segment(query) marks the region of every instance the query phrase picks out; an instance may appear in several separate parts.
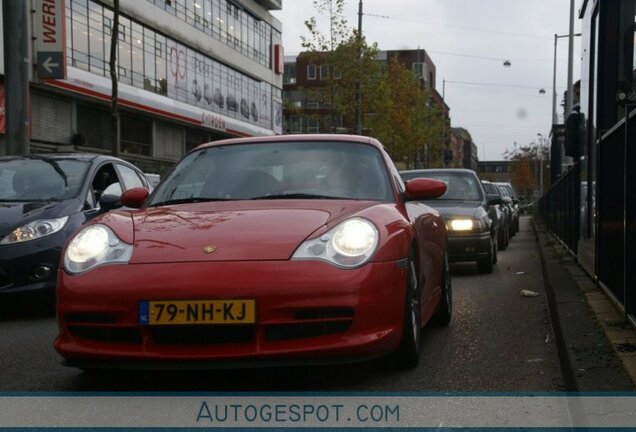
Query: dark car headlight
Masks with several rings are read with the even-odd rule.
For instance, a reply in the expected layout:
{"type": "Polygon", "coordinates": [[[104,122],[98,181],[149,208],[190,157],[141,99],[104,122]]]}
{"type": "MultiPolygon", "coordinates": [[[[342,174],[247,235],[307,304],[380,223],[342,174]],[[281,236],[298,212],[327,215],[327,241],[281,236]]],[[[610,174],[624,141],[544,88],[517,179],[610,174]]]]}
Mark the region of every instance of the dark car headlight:
{"type": "Polygon", "coordinates": [[[351,218],[339,224],[318,238],[305,241],[298,247],[291,259],[306,259],[323,260],[344,268],[354,268],[362,265],[369,261],[376,249],[379,242],[379,231],[373,223],[363,218],[351,218]]]}
{"type": "Polygon", "coordinates": [[[133,245],[121,241],[111,229],[107,225],[94,224],[86,227],[76,234],[69,243],[65,251],[63,260],[65,270],[70,273],[74,274],[84,272],[103,264],[114,263],[128,263],[131,257],[133,249],[133,245]]]}
{"type": "Polygon", "coordinates": [[[480,231],[484,230],[485,226],[484,222],[482,220],[471,218],[456,218],[454,219],[449,219],[447,223],[447,229],[450,231],[461,232],[476,231],[480,231]]]}
{"type": "Polygon", "coordinates": [[[68,216],[54,219],[44,219],[33,221],[15,229],[1,240],[0,241],[0,245],[14,244],[33,240],[48,236],[62,230],[68,220],[68,216]]]}

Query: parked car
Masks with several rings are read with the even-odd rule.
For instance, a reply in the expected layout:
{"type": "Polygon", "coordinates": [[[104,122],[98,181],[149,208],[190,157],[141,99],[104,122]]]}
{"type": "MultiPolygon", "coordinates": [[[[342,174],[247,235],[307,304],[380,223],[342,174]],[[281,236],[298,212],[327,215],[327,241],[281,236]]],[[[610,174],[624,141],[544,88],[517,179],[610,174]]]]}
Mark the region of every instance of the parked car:
{"type": "Polygon", "coordinates": [[[503,193],[503,194],[511,199],[510,206],[512,211],[513,217],[513,223],[511,227],[511,235],[514,236],[520,229],[519,219],[520,213],[519,201],[513,188],[511,184],[507,182],[496,182],[496,184],[503,193]]]}
{"type": "Polygon", "coordinates": [[[151,195],[140,187],[123,193],[122,203],[140,210],[130,213],[115,211],[91,221],[70,240],[63,254],[64,269],[59,273],[57,313],[60,331],[54,345],[68,365],[83,368],[195,368],[236,367],[242,365],[347,362],[393,353],[398,365],[415,367],[420,355],[421,327],[430,321],[448,325],[453,310],[444,221],[434,209],[415,201],[435,199],[447,190],[442,182],[424,179],[402,184],[397,170],[379,142],[369,137],[339,135],[289,135],[217,141],[194,148],[175,166],[151,195]]]}
{"type": "Polygon", "coordinates": [[[41,292],[46,296],[53,294],[62,247],[69,236],[85,222],[103,212],[118,201],[122,190],[138,187],[148,188],[148,184],[141,171],[129,163],[114,157],[83,154],[31,154],[33,155],[0,157],[0,295],[33,292],[41,292]]]}
{"type": "Polygon", "coordinates": [[[503,193],[497,186],[490,182],[482,179],[482,184],[486,193],[486,196],[489,202],[499,201],[498,204],[489,205],[489,213],[492,220],[498,220],[497,236],[498,250],[505,250],[508,246],[511,238],[510,233],[510,226],[513,222],[512,208],[508,205],[512,202],[509,197],[504,197],[503,193]]]}
{"type": "Polygon", "coordinates": [[[497,224],[490,216],[488,212],[489,205],[493,205],[499,202],[494,200],[489,202],[478,177],[474,171],[466,169],[422,169],[420,170],[402,171],[400,175],[404,181],[411,181],[418,178],[427,178],[443,181],[447,186],[446,193],[434,201],[424,201],[439,211],[446,221],[448,232],[448,253],[450,262],[465,262],[476,261],[479,273],[489,273],[493,271],[493,266],[497,260],[497,224]]]}

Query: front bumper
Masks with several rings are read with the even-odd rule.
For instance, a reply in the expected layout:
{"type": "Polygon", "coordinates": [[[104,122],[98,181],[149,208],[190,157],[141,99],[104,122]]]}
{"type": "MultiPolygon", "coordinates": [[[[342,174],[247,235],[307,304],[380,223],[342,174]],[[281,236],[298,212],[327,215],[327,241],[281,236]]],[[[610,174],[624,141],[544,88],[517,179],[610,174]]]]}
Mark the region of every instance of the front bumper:
{"type": "Polygon", "coordinates": [[[60,232],[47,237],[22,243],[0,246],[0,295],[42,290],[54,293],[56,284],[57,270],[61,252],[65,239],[60,232]]]}
{"type": "Polygon", "coordinates": [[[378,356],[398,348],[402,331],[406,269],[402,262],[370,263],[356,270],[344,270],[320,261],[255,261],[247,262],[112,265],[100,267],[84,274],[72,276],[60,269],[58,279],[57,312],[60,330],[54,346],[69,365],[84,367],[164,368],[221,367],[337,362],[344,362],[378,356]],[[200,300],[205,299],[254,299],[256,303],[256,323],[243,325],[204,325],[152,326],[139,324],[139,303],[146,300],[200,300]]]}
{"type": "Polygon", "coordinates": [[[487,256],[492,253],[490,231],[478,233],[466,233],[448,232],[448,249],[449,261],[454,262],[461,262],[476,261],[487,256]]]}

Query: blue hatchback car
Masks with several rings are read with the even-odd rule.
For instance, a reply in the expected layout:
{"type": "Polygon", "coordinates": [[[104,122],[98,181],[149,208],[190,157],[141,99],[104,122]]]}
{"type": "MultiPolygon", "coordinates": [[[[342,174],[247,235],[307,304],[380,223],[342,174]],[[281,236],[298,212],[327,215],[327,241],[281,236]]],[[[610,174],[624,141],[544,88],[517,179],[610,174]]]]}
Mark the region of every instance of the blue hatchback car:
{"type": "Polygon", "coordinates": [[[109,209],[117,206],[117,201],[122,192],[133,187],[149,187],[147,180],[141,171],[133,165],[121,159],[109,156],[86,154],[67,154],[55,153],[0,157],[0,296],[11,294],[39,291],[49,295],[54,293],[58,264],[62,248],[67,238],[86,221],[109,209]]]}

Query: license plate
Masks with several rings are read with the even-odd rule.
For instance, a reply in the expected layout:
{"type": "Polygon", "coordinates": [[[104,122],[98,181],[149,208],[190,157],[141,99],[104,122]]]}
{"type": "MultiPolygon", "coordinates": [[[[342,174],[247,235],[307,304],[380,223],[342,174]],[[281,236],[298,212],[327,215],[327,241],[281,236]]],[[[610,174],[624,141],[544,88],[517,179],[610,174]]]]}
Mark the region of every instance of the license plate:
{"type": "Polygon", "coordinates": [[[255,323],[255,300],[191,300],[169,301],[141,301],[140,306],[139,322],[143,325],[177,325],[200,324],[248,324],[255,323]]]}

